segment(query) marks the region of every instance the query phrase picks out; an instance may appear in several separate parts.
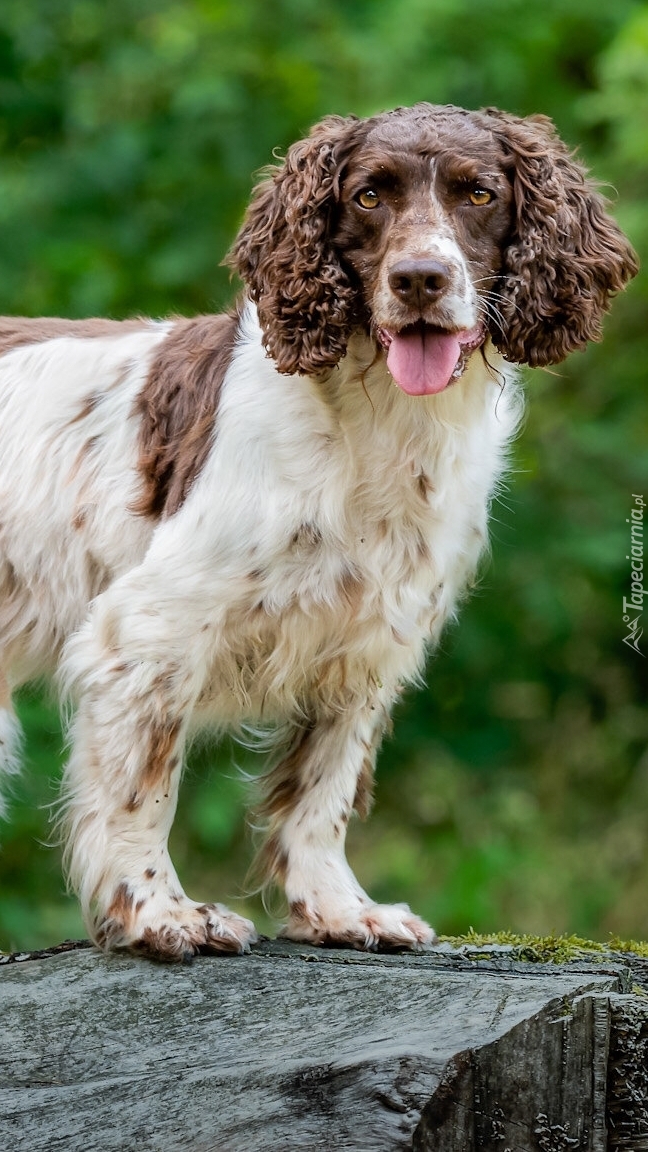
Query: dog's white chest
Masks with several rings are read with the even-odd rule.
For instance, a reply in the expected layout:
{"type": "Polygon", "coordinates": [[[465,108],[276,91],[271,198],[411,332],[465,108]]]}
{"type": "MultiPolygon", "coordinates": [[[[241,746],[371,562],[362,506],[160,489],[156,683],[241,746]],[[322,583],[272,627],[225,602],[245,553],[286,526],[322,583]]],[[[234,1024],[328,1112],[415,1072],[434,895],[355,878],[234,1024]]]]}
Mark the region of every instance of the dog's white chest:
{"type": "Polygon", "coordinates": [[[339,495],[339,507],[334,528],[327,519],[333,500],[330,489],[323,492],[320,510],[312,498],[308,500],[310,514],[286,531],[282,547],[241,573],[239,592],[225,612],[201,704],[230,723],[245,719],[272,719],[307,712],[340,712],[375,689],[376,683],[398,684],[414,677],[421,667],[426,640],[442,628],[467,567],[473,568],[484,542],[485,501],[458,503],[451,530],[434,509],[433,479],[419,467],[382,460],[369,477],[356,478],[339,495]]]}

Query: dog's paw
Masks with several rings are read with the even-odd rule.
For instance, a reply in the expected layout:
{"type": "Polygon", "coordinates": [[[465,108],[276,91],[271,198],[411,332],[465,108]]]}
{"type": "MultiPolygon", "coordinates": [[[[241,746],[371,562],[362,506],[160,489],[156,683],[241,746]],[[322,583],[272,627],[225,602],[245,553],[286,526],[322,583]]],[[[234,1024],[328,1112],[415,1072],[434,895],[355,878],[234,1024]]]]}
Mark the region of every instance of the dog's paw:
{"type": "Polygon", "coordinates": [[[379,951],[400,948],[418,949],[437,940],[434,930],[411,911],[407,904],[385,905],[371,903],[338,910],[334,913],[325,916],[305,901],[298,901],[291,904],[289,921],[280,934],[290,939],[317,945],[351,947],[361,950],[379,951]]]}
{"type": "Polygon", "coordinates": [[[162,907],[155,908],[153,900],[134,901],[129,907],[127,900],[114,901],[94,933],[95,943],[104,950],[125,950],[157,960],[176,962],[188,962],[198,953],[243,953],[259,938],[252,922],[232,912],[222,904],[198,904],[183,896],[162,907]]]}

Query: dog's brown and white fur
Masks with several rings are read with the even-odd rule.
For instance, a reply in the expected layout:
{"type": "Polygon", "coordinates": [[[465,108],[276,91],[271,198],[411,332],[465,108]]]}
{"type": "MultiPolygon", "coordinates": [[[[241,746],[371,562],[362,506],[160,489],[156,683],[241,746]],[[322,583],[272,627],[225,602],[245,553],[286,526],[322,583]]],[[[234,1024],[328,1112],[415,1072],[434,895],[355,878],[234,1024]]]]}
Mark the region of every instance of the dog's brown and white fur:
{"type": "Polygon", "coordinates": [[[254,925],[218,904],[198,904],[185,896],[167,850],[186,740],[199,727],[275,726],[282,752],[266,780],[261,873],[283,885],[291,912],[285,932],[294,939],[368,947],[422,944],[434,935],[405,905],[377,906],[361,888],[344,858],[345,829],[351,813],[369,808],[375,754],[397,695],[420,675],[426,654],[472,578],[486,541],[488,507],[521,411],[512,363],[551,364],[598,336],[608,300],[636,270],[634,255],[583,171],[542,116],[524,120],[489,109],[479,113],[422,104],[365,120],[327,118],[260,183],[230,257],[248,291],[232,315],[163,321],[3,320],[0,330],[0,740],[5,773],[17,769],[19,735],[10,693],[24,682],[51,672],[75,705],[64,793],[65,861],[95,942],[180,960],[199,950],[239,951],[254,939],[254,925]],[[450,378],[418,379],[428,342],[451,364],[450,378]]]}

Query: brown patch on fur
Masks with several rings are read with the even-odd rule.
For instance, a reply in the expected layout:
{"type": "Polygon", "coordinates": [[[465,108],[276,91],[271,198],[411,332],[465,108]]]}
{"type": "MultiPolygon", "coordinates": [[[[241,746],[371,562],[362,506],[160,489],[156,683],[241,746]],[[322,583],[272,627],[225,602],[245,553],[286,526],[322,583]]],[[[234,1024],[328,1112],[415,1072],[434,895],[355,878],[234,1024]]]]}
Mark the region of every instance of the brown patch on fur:
{"type": "Polygon", "coordinates": [[[100,318],[73,320],[58,318],[50,318],[0,317],[0,355],[22,346],[41,343],[62,337],[93,338],[119,337],[129,332],[140,331],[151,327],[151,321],[144,318],[134,318],[120,321],[100,318]]]}
{"type": "Polygon", "coordinates": [[[303,794],[304,788],[302,768],[309,755],[315,727],[311,726],[302,729],[288,754],[273,770],[269,775],[267,789],[259,809],[260,817],[275,820],[286,815],[292,811],[303,794]]]}
{"type": "Polygon", "coordinates": [[[132,813],[142,806],[142,799],[137,791],[133,791],[130,796],[125,806],[125,811],[132,814],[132,813]]]}
{"type": "Polygon", "coordinates": [[[163,946],[163,937],[168,934],[164,930],[157,932],[149,927],[143,930],[141,937],[130,945],[130,950],[137,954],[148,956],[155,959],[162,959],[167,957],[168,953],[163,946]]]}
{"type": "Polygon", "coordinates": [[[298,549],[302,549],[306,551],[312,551],[322,542],[322,533],[316,525],[308,523],[304,523],[300,527],[293,535],[291,541],[291,547],[298,549]]]}
{"type": "Polygon", "coordinates": [[[168,787],[168,781],[172,771],[177,762],[172,760],[172,754],[181,726],[181,720],[177,719],[152,726],[149,737],[149,750],[141,775],[143,790],[149,790],[164,781],[164,788],[168,787]]]}
{"type": "Polygon", "coordinates": [[[433,486],[430,479],[424,471],[421,471],[416,478],[416,484],[417,490],[422,499],[427,502],[428,496],[433,490],[433,486]]]}
{"type": "Polygon", "coordinates": [[[103,438],[100,434],[95,436],[89,437],[82,449],[82,452],[86,455],[91,455],[101,443],[103,438]]]}
{"type": "Polygon", "coordinates": [[[102,920],[98,925],[94,934],[96,943],[99,947],[107,949],[118,946],[125,933],[129,931],[135,914],[143,905],[144,901],[140,901],[135,907],[134,896],[127,882],[122,882],[118,886],[102,920]]]}
{"type": "Polygon", "coordinates": [[[145,878],[151,880],[156,876],[156,869],[149,867],[144,872],[145,878]]]}
{"type": "Polygon", "coordinates": [[[5,560],[2,570],[2,577],[1,584],[4,595],[8,598],[14,594],[18,587],[19,582],[16,573],[15,568],[9,560],[5,560]]]}
{"type": "Polygon", "coordinates": [[[83,527],[86,521],[87,517],[87,512],[82,508],[75,513],[72,522],[73,528],[78,531],[83,527]]]}
{"type": "Polygon", "coordinates": [[[190,962],[193,956],[198,949],[199,944],[188,940],[178,929],[168,926],[156,930],[149,927],[144,929],[140,937],[128,946],[128,950],[138,955],[142,955],[158,961],[181,963],[190,962]]]}
{"type": "Polygon", "coordinates": [[[353,808],[358,814],[361,819],[366,819],[370,812],[373,800],[374,766],[374,757],[368,754],[364,759],[358,776],[353,804],[353,808]]]}
{"type": "Polygon", "coordinates": [[[68,423],[73,424],[79,422],[87,418],[101,402],[102,398],[102,393],[90,393],[84,400],[77,413],[68,423]]]}
{"type": "Polygon", "coordinates": [[[122,384],[135,365],[131,358],[125,362],[112,380],[100,391],[95,391],[88,394],[84,399],[77,413],[69,422],[71,426],[88,418],[105,399],[108,393],[122,384]]]}
{"type": "Polygon", "coordinates": [[[365,581],[349,568],[344,571],[339,581],[339,589],[342,596],[345,599],[352,611],[357,611],[361,603],[365,588],[365,581]]]}
{"type": "Polygon", "coordinates": [[[210,449],[221,387],[235,347],[239,323],[239,312],[177,320],[172,330],[156,350],[147,379],[136,401],[135,410],[140,420],[139,453],[138,467],[143,481],[143,491],[133,510],[141,514],[156,517],[173,515],[182,504],[192,484],[203,467],[210,449]]]}
{"type": "Polygon", "coordinates": [[[130,918],[133,910],[134,900],[133,894],[126,882],[122,882],[118,887],[108,908],[106,914],[106,918],[118,920],[125,925],[130,918]]]}
{"type": "Polygon", "coordinates": [[[294,927],[311,927],[311,921],[306,912],[306,903],[302,899],[289,903],[289,915],[294,927]]]}
{"type": "Polygon", "coordinates": [[[193,917],[181,925],[163,925],[159,929],[145,928],[139,938],[128,946],[129,951],[161,961],[189,963],[197,952],[209,952],[237,954],[242,950],[241,942],[234,936],[227,935],[219,936],[214,934],[208,917],[213,910],[216,917],[221,917],[214,905],[202,905],[195,908],[194,912],[205,919],[196,921],[193,917]]]}

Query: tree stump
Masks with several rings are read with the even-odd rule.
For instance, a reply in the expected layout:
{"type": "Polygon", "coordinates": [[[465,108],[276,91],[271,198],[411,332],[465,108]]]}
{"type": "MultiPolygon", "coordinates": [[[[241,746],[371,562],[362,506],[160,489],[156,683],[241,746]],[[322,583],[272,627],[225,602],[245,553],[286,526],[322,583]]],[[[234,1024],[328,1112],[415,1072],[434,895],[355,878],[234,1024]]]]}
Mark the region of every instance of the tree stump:
{"type": "Polygon", "coordinates": [[[557,965],[516,962],[496,951],[479,960],[447,951],[382,955],[320,949],[278,941],[263,941],[247,957],[200,957],[190,966],[163,966],[125,956],[104,956],[82,943],[0,964],[0,1149],[7,1152],[275,1152],[415,1150],[421,1152],[591,1152],[648,1150],[648,995],[648,962],[613,954],[557,965]]]}

